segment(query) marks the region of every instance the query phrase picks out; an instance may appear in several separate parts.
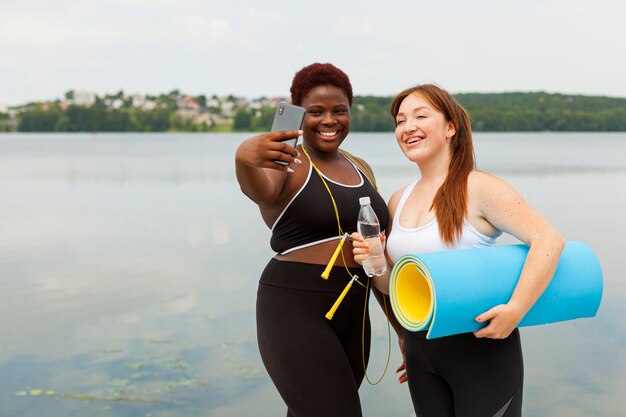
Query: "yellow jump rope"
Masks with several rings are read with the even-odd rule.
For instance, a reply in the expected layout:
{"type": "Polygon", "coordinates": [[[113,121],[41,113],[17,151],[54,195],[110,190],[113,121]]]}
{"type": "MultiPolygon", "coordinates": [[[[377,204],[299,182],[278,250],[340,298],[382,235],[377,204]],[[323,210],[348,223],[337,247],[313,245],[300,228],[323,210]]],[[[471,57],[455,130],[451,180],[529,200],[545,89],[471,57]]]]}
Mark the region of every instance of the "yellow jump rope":
{"type": "MultiPolygon", "coordinates": [[[[303,151],[312,167],[317,173],[325,187],[330,197],[334,210],[338,227],[338,235],[341,239],[328,264],[320,276],[324,279],[328,279],[330,272],[334,265],[340,253],[341,254],[344,267],[351,279],[341,293],[331,308],[325,316],[328,320],[332,320],[333,316],[355,281],[365,289],[365,300],[362,324],[362,360],[365,378],[370,385],[376,385],[380,383],[387,371],[390,362],[391,340],[390,324],[387,318],[388,348],[386,363],[382,374],[376,382],[372,382],[368,377],[365,360],[365,333],[367,310],[369,299],[369,290],[370,288],[369,279],[367,285],[362,284],[358,279],[358,275],[352,275],[346,264],[345,257],[342,249],[346,239],[349,235],[343,231],[341,226],[338,208],[332,193],[320,170],[315,166],[303,143],[302,146],[303,151]]],[[[377,189],[375,181],[367,166],[347,152],[340,149],[339,151],[350,161],[356,165],[366,176],[375,189],[377,189]]],[[[383,296],[383,301],[385,312],[385,316],[388,317],[387,303],[383,296]]]]}

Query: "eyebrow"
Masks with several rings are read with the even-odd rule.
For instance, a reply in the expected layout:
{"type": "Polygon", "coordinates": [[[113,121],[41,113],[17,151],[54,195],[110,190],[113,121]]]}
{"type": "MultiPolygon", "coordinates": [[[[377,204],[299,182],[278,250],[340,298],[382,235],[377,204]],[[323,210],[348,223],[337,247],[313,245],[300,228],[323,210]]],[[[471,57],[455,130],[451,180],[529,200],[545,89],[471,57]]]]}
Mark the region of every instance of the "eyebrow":
{"type": "MultiPolygon", "coordinates": [[[[306,107],[307,112],[308,111],[318,109],[324,109],[325,107],[321,104],[313,104],[311,105],[306,107]]],[[[335,110],[340,109],[348,109],[349,111],[350,107],[346,104],[337,104],[339,105],[332,106],[331,109],[335,110]]]]}
{"type": "MultiPolygon", "coordinates": [[[[430,110],[431,109],[427,106],[421,106],[416,108],[412,110],[411,111],[411,112],[415,112],[426,109],[426,110],[430,110]]],[[[398,112],[396,116],[396,117],[401,115],[405,115],[406,114],[402,112],[398,112]]]]}

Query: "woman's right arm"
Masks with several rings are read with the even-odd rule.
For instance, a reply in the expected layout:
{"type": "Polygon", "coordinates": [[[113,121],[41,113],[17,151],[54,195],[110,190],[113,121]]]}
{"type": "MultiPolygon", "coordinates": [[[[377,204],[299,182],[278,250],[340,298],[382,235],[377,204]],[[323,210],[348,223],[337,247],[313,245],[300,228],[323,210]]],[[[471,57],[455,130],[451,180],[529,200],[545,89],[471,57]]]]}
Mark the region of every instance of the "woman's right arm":
{"type": "Polygon", "coordinates": [[[260,205],[274,201],[279,195],[289,172],[294,172],[288,167],[274,162],[277,158],[290,164],[295,162],[299,152],[291,146],[281,141],[301,135],[303,131],[286,131],[266,133],[252,137],[244,141],[238,148],[235,155],[236,175],[242,192],[253,201],[260,205]]]}

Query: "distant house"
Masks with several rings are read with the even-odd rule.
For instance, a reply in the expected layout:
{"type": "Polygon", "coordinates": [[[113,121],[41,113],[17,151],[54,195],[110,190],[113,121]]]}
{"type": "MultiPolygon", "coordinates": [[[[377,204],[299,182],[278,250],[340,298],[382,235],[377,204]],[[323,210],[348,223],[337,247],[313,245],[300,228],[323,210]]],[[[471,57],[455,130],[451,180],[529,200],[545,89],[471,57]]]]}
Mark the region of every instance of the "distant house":
{"type": "Polygon", "coordinates": [[[111,103],[110,107],[111,107],[114,109],[119,109],[124,106],[124,100],[123,100],[119,98],[115,98],[111,103]]]}
{"type": "Polygon", "coordinates": [[[222,102],[221,105],[222,114],[227,117],[233,117],[235,113],[235,103],[231,101],[225,101],[227,102],[222,102]]]}
{"type": "Polygon", "coordinates": [[[148,111],[153,110],[159,107],[158,103],[151,99],[145,96],[141,95],[133,95],[131,98],[133,107],[148,111]]]}
{"type": "Polygon", "coordinates": [[[74,95],[73,97],[72,104],[79,106],[83,106],[88,107],[94,104],[96,100],[96,94],[93,92],[82,90],[78,91],[74,91],[74,95]]]}

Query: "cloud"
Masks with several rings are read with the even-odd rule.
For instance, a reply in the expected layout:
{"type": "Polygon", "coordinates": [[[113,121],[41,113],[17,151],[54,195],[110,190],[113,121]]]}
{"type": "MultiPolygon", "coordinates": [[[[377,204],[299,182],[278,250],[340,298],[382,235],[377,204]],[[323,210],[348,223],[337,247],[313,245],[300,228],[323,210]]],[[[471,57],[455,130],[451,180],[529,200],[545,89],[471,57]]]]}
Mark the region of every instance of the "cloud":
{"type": "Polygon", "coordinates": [[[545,2],[534,0],[514,3],[485,0],[478,5],[458,0],[380,3],[374,0],[334,2],[331,8],[315,3],[288,2],[281,0],[253,0],[236,2],[188,0],[61,0],[54,2],[34,0],[4,0],[0,24],[0,103],[11,104],[60,95],[69,88],[87,89],[102,93],[120,90],[156,93],[179,87],[192,93],[254,95],[285,94],[294,71],[314,61],[333,62],[349,73],[358,94],[391,94],[409,84],[425,81],[435,81],[456,91],[518,91],[539,90],[620,95],[626,95],[621,73],[626,63],[620,42],[626,37],[626,28],[621,22],[626,6],[620,3],[598,0],[592,6],[581,0],[545,2]]]}

